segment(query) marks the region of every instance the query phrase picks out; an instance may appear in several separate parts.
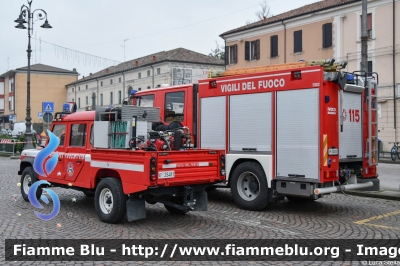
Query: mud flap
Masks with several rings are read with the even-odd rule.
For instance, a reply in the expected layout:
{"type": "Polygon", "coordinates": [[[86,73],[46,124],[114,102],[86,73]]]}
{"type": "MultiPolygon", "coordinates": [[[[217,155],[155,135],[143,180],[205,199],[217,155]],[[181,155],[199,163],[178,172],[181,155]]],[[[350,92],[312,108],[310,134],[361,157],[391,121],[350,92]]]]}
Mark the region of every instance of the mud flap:
{"type": "Polygon", "coordinates": [[[208,197],[207,193],[204,189],[203,191],[195,192],[194,194],[194,198],[196,203],[194,206],[193,212],[194,211],[207,211],[207,207],[208,197]]]}
{"type": "Polygon", "coordinates": [[[145,200],[137,197],[130,196],[126,203],[127,215],[127,219],[129,222],[146,218],[145,200]]]}

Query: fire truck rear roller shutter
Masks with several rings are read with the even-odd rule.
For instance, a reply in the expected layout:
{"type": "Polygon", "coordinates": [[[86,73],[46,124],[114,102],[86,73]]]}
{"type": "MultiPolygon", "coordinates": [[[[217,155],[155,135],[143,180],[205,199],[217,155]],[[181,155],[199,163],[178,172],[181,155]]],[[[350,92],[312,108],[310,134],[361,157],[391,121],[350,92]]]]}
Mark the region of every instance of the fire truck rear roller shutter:
{"type": "Polygon", "coordinates": [[[294,90],[277,92],[277,123],[276,127],[277,153],[277,175],[280,176],[290,177],[303,176],[310,179],[319,179],[319,89],[302,89],[300,90],[294,90]]]}

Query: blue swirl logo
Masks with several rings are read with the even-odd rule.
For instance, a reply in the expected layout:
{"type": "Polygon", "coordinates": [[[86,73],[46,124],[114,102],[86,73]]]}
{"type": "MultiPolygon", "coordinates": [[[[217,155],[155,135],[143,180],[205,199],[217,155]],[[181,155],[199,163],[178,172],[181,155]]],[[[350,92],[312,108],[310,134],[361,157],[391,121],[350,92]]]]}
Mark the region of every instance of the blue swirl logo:
{"type": "Polygon", "coordinates": [[[47,177],[54,169],[58,161],[58,152],[54,153],[52,157],[49,158],[45,164],[44,168],[43,165],[47,157],[48,157],[55,151],[59,144],[59,140],[58,137],[48,130],[47,131],[50,139],[48,145],[42,150],[38,153],[34,161],[33,167],[36,173],[42,176],[47,177]]]}
{"type": "MultiPolygon", "coordinates": [[[[36,211],[34,211],[37,217],[43,220],[50,220],[57,216],[60,210],[60,201],[58,196],[56,193],[49,189],[43,188],[43,190],[47,192],[51,198],[53,202],[53,211],[49,214],[43,214],[36,211]]],[[[48,182],[43,180],[33,183],[28,192],[28,197],[31,204],[37,208],[42,209],[43,209],[43,207],[39,202],[36,197],[36,193],[39,186],[42,185],[52,185],[48,182]]],[[[45,195],[41,195],[41,199],[44,203],[48,204],[49,202],[48,198],[45,195]]]]}
{"type": "MultiPolygon", "coordinates": [[[[50,139],[48,145],[42,150],[38,153],[34,161],[33,167],[36,173],[42,176],[47,177],[54,169],[58,161],[58,152],[54,153],[51,157],[50,155],[55,151],[59,144],[59,140],[58,137],[48,130],[47,131],[50,139]]],[[[44,214],[34,211],[37,217],[43,220],[50,220],[57,216],[60,210],[60,201],[58,195],[50,189],[43,188],[44,192],[45,190],[51,198],[53,202],[53,211],[49,214],[44,214]]],[[[36,194],[38,189],[40,185],[52,185],[47,181],[42,180],[36,182],[32,184],[28,192],[28,197],[31,204],[37,208],[43,209],[43,207],[36,198],[36,194]]],[[[41,199],[45,204],[49,204],[49,199],[45,195],[41,195],[41,199]]]]}

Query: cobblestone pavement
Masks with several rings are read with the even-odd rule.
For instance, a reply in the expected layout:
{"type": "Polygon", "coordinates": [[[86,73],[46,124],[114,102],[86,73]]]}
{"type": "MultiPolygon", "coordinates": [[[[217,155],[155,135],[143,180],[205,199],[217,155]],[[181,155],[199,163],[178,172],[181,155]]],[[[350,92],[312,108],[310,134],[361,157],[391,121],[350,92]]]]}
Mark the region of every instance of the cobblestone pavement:
{"type": "MultiPolygon", "coordinates": [[[[95,212],[93,198],[86,197],[83,193],[72,190],[54,188],[53,190],[60,196],[61,210],[57,217],[49,221],[41,221],[34,214],[34,207],[22,199],[19,186],[20,178],[17,174],[19,161],[0,157],[0,226],[0,265],[146,265],[163,264],[186,265],[190,264],[201,265],[241,265],[245,264],[284,265],[340,265],[344,263],[322,262],[183,262],[21,262],[4,262],[4,239],[37,239],[41,238],[58,239],[176,239],[213,239],[217,238],[226,239],[318,239],[383,239],[400,239],[400,202],[388,200],[333,194],[314,202],[298,204],[285,200],[274,204],[264,211],[256,212],[242,210],[235,206],[228,189],[218,189],[209,193],[208,212],[191,212],[183,216],[169,214],[161,204],[147,205],[147,219],[128,223],[125,219],[121,224],[112,225],[100,222],[95,212]],[[380,219],[355,224],[355,222],[383,214],[389,214],[380,219]]],[[[359,265],[350,262],[343,265],[359,265]]]]}

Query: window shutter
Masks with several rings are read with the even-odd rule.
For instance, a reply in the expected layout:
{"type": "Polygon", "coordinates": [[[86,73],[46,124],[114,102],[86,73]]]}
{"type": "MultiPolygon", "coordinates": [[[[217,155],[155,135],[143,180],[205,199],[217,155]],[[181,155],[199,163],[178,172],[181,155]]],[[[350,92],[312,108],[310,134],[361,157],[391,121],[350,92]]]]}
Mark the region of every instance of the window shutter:
{"type": "Polygon", "coordinates": [[[260,39],[256,40],[255,47],[255,54],[256,60],[259,60],[260,58],[260,40],[258,40],[260,39]]]}
{"type": "Polygon", "coordinates": [[[229,63],[229,47],[227,46],[225,46],[225,65],[228,65],[229,63]]]}
{"type": "Polygon", "coordinates": [[[237,61],[237,54],[238,48],[237,50],[237,45],[236,43],[233,47],[234,51],[233,52],[233,61],[236,65],[237,61]]]}
{"type": "Polygon", "coordinates": [[[276,35],[274,35],[270,37],[271,48],[270,51],[270,57],[277,57],[278,55],[278,36],[276,35]]]}
{"type": "Polygon", "coordinates": [[[332,45],[332,23],[327,23],[323,25],[323,48],[331,47],[332,45]]]}
{"type": "Polygon", "coordinates": [[[367,30],[372,30],[372,14],[370,13],[368,14],[367,15],[367,30]]]}
{"type": "Polygon", "coordinates": [[[302,52],[302,32],[300,29],[299,31],[295,31],[294,34],[294,53],[301,52],[302,52]]]}
{"type": "Polygon", "coordinates": [[[250,59],[250,42],[246,41],[245,44],[245,60],[249,61],[250,59]]]}

